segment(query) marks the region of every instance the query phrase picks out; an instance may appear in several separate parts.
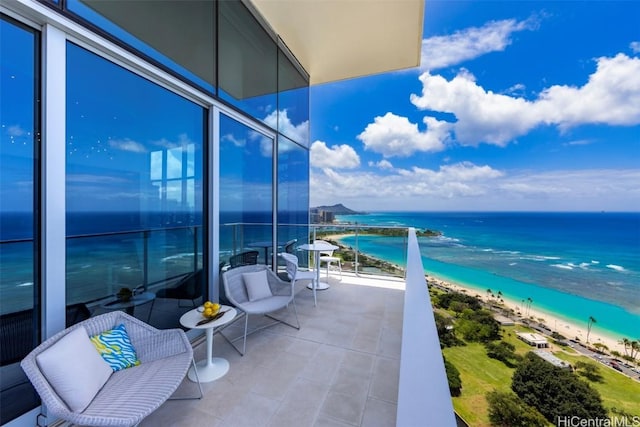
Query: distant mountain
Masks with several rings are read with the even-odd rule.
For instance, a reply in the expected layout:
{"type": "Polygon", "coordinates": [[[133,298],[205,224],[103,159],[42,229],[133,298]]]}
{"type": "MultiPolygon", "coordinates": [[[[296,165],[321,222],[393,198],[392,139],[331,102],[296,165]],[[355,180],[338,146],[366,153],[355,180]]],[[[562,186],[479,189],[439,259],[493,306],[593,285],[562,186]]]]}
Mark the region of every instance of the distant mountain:
{"type": "Polygon", "coordinates": [[[332,212],[337,215],[361,214],[362,214],[362,212],[358,212],[350,209],[346,207],[342,204],[335,204],[337,205],[327,206],[318,206],[311,209],[316,209],[321,211],[332,212]]]}

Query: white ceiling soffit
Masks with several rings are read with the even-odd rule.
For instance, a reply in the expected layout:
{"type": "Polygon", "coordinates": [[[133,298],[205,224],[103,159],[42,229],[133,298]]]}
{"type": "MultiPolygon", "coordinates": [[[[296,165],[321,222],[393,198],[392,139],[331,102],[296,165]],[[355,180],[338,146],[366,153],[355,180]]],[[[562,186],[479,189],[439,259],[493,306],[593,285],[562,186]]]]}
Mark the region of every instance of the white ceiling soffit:
{"type": "Polygon", "coordinates": [[[253,4],[273,29],[283,40],[310,75],[312,85],[419,66],[423,26],[424,0],[252,0],[253,4]]]}

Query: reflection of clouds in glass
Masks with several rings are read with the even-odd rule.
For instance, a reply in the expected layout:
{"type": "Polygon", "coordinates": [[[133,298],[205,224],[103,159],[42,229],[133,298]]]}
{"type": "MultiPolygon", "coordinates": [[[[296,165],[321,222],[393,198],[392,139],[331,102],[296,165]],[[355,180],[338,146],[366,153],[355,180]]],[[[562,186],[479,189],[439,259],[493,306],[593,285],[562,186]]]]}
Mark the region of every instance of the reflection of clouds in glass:
{"type": "Polygon", "coordinates": [[[11,125],[6,128],[6,132],[8,136],[13,137],[18,137],[30,134],[19,125],[11,125]]]}
{"type": "Polygon", "coordinates": [[[147,151],[146,147],[141,143],[132,140],[128,138],[121,140],[110,140],[109,143],[110,147],[118,150],[136,153],[146,153],[147,151]]]}
{"type": "Polygon", "coordinates": [[[241,211],[267,211],[271,209],[272,202],[271,197],[272,189],[271,182],[247,182],[242,177],[236,178],[225,177],[220,176],[220,188],[225,189],[220,194],[220,203],[223,210],[232,211],[236,210],[241,211]]]}
{"type": "Polygon", "coordinates": [[[180,133],[176,142],[163,137],[159,140],[153,141],[152,144],[156,146],[168,149],[179,147],[183,147],[190,144],[196,144],[189,137],[186,133],[180,133]]]}
{"type": "Polygon", "coordinates": [[[106,184],[111,184],[126,183],[130,181],[123,177],[106,175],[84,174],[67,174],[66,179],[67,183],[83,183],[106,184]]]}
{"type": "MultiPolygon", "coordinates": [[[[184,174],[188,177],[195,175],[195,152],[196,144],[185,134],[180,134],[176,143],[165,138],[153,142],[152,144],[166,149],[166,178],[171,179],[181,178],[184,174]]],[[[165,167],[163,163],[163,154],[165,151],[153,151],[150,156],[150,173],[151,179],[162,179],[162,174],[165,167]]]]}
{"type": "Polygon", "coordinates": [[[308,142],[309,136],[309,124],[308,120],[295,125],[288,116],[288,112],[285,110],[275,111],[268,115],[263,121],[268,125],[297,142],[305,144],[308,142]]]}
{"type": "Polygon", "coordinates": [[[239,147],[243,147],[247,144],[245,139],[236,139],[236,138],[233,134],[229,133],[224,135],[221,138],[221,142],[231,142],[234,146],[239,147]]]}
{"type": "Polygon", "coordinates": [[[248,133],[249,139],[253,142],[258,142],[260,147],[260,152],[263,157],[271,157],[273,149],[272,139],[259,132],[253,130],[249,130],[248,133]]]}

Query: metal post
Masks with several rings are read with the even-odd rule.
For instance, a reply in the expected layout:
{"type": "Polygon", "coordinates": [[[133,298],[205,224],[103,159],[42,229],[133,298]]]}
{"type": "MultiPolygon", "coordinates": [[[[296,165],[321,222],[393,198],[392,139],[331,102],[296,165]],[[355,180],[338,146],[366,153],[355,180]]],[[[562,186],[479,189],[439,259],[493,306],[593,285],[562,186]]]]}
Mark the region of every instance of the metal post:
{"type": "Polygon", "coordinates": [[[358,254],[359,250],[358,245],[358,233],[359,227],[358,229],[358,224],[356,221],[355,226],[355,266],[354,271],[356,276],[358,276],[358,264],[359,266],[358,259],[358,254]]]}

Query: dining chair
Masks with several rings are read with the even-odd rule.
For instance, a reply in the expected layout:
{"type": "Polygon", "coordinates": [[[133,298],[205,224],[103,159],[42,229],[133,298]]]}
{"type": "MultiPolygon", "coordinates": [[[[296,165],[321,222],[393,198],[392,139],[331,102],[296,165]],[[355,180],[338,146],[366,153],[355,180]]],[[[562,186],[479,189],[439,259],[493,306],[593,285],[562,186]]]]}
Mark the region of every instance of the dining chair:
{"type": "Polygon", "coordinates": [[[314,299],[314,306],[317,306],[316,289],[316,285],[315,285],[317,277],[316,272],[312,270],[300,270],[297,256],[293,254],[287,253],[280,253],[279,256],[285,260],[286,265],[286,269],[287,275],[295,288],[295,283],[299,280],[312,280],[313,285],[312,287],[314,299]]]}
{"type": "MultiPolygon", "coordinates": [[[[341,257],[334,256],[334,250],[328,250],[324,251],[320,251],[319,263],[320,263],[319,267],[324,263],[326,263],[326,274],[328,280],[329,274],[329,269],[332,263],[336,263],[339,269],[340,276],[341,280],[342,278],[341,257]]],[[[332,245],[328,242],[323,240],[315,240],[313,244],[321,244],[332,245]]]]}
{"type": "Polygon", "coordinates": [[[258,263],[259,252],[254,250],[243,252],[233,255],[229,259],[229,263],[232,268],[249,265],[254,265],[258,263]]]}

